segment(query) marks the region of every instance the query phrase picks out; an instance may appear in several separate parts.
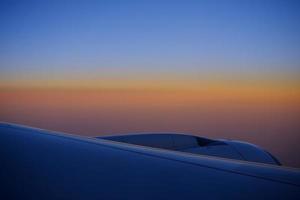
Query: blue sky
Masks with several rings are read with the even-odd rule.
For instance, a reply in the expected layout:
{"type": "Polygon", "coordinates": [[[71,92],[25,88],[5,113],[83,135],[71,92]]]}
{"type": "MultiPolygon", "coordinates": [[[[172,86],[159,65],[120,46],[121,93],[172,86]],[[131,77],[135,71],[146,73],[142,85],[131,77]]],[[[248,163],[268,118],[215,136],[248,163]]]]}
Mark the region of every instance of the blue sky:
{"type": "Polygon", "coordinates": [[[287,0],[277,1],[258,1],[254,0],[230,1],[202,0],[204,1],[25,1],[0,1],[0,73],[1,80],[30,79],[47,79],[97,78],[121,76],[127,76],[146,78],[150,75],[154,77],[163,74],[167,76],[191,76],[196,77],[202,74],[293,74],[299,74],[300,54],[300,2],[287,0]]]}

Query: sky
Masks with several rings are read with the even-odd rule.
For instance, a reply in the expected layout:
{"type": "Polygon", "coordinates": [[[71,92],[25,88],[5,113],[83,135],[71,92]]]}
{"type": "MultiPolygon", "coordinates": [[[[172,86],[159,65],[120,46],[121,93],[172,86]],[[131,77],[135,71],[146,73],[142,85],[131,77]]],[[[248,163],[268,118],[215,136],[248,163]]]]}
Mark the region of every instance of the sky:
{"type": "Polygon", "coordinates": [[[216,138],[240,139],[260,145],[275,155],[286,165],[300,167],[300,160],[297,154],[300,150],[297,143],[300,139],[300,78],[300,2],[295,0],[233,0],[165,1],[147,0],[73,1],[34,1],[0,0],[0,121],[5,121],[76,134],[92,136],[110,134],[157,131],[181,132],[216,138]]]}
{"type": "Polygon", "coordinates": [[[20,81],[35,84],[39,84],[43,82],[70,81],[120,80],[168,80],[239,79],[281,79],[297,79],[299,74],[300,40],[300,4],[295,1],[171,1],[116,1],[1,1],[0,41],[1,77],[2,83],[15,84],[20,81]]]}

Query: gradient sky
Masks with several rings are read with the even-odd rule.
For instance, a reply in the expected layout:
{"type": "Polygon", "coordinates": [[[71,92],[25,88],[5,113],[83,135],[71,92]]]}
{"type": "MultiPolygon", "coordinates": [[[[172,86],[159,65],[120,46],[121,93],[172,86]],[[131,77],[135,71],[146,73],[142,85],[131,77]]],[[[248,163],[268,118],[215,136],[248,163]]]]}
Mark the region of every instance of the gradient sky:
{"type": "Polygon", "coordinates": [[[215,138],[239,139],[257,144],[270,151],[286,165],[300,167],[299,146],[300,134],[300,3],[296,0],[241,0],[157,1],[153,0],[145,1],[116,0],[104,1],[55,1],[9,1],[1,0],[0,8],[0,121],[18,123],[58,131],[91,136],[110,134],[157,131],[180,132],[215,138]]]}
{"type": "Polygon", "coordinates": [[[16,84],[17,80],[35,85],[44,83],[38,81],[48,82],[75,80],[85,81],[106,80],[158,80],[218,79],[224,77],[228,79],[241,76],[245,79],[288,79],[297,79],[300,71],[299,67],[300,49],[300,2],[287,0],[275,1],[230,1],[115,1],[0,1],[0,45],[1,84],[16,84]]]}

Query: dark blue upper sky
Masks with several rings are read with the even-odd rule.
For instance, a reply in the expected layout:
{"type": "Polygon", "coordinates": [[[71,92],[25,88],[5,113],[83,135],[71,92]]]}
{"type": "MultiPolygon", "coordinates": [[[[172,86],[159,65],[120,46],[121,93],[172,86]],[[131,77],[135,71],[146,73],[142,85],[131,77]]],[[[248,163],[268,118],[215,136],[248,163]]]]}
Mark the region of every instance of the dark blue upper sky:
{"type": "Polygon", "coordinates": [[[151,74],[155,76],[159,74],[177,75],[196,75],[208,73],[246,74],[299,73],[300,53],[300,5],[297,1],[283,0],[279,1],[273,0],[239,0],[159,1],[102,1],[0,1],[0,51],[1,79],[25,79],[49,77],[56,78],[70,78],[79,77],[93,78],[128,75],[132,76],[145,77],[151,74]]]}

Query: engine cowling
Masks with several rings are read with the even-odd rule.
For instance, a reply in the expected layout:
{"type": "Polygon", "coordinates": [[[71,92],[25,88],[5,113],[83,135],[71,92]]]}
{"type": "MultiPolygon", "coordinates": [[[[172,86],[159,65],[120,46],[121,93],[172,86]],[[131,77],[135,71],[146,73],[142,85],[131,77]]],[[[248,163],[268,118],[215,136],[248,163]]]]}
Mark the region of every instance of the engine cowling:
{"type": "Polygon", "coordinates": [[[96,137],[98,138],[138,145],[150,147],[170,150],[183,152],[195,154],[200,155],[212,156],[224,158],[254,162],[277,165],[281,165],[279,161],[271,154],[265,150],[256,145],[249,143],[241,141],[234,140],[216,139],[212,139],[190,135],[183,134],[165,133],[149,133],[145,134],[134,134],[100,137],[96,137]]]}

